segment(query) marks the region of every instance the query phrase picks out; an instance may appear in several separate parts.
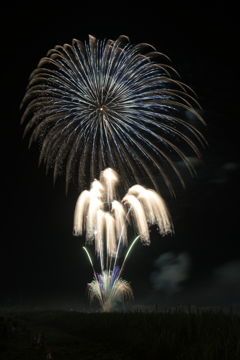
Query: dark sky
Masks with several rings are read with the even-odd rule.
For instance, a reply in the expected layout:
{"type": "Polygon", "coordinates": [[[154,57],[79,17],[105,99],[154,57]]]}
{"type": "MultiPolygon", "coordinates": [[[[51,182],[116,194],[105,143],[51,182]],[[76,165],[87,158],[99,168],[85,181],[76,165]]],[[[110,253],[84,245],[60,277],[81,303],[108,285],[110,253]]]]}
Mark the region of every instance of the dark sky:
{"type": "Polygon", "coordinates": [[[180,73],[182,80],[195,90],[203,110],[202,114],[207,124],[204,134],[210,146],[202,150],[203,164],[196,164],[197,177],[192,178],[182,169],[187,188],[183,190],[176,179],[172,179],[177,198],[172,198],[164,186],[162,194],[171,212],[175,230],[175,235],[161,238],[153,227],[152,232],[152,243],[149,248],[137,243],[124,269],[123,278],[131,282],[135,297],[135,304],[166,306],[192,305],[203,306],[227,306],[240,303],[240,253],[238,223],[239,219],[239,115],[237,51],[239,29],[237,25],[237,10],[230,5],[218,1],[185,3],[185,5],[155,1],[146,2],[145,7],[113,2],[109,6],[102,1],[84,6],[77,1],[73,7],[70,3],[62,7],[59,3],[47,5],[43,2],[28,4],[8,1],[2,13],[3,22],[2,62],[2,118],[1,125],[2,185],[0,299],[0,306],[9,303],[34,307],[46,307],[82,310],[89,307],[86,295],[86,284],[92,280],[92,272],[85,254],[82,249],[85,239],[72,236],[73,214],[78,191],[72,186],[66,197],[64,178],[60,178],[53,187],[51,171],[46,177],[44,166],[38,167],[39,150],[37,143],[28,151],[28,139],[22,140],[24,126],[20,126],[19,107],[27,86],[30,73],[35,69],[40,59],[53,47],[58,44],[70,43],[73,37],[85,42],[89,33],[99,38],[110,38],[114,40],[121,34],[128,35],[133,44],[148,42],[171,58],[173,67],[180,73]]]}

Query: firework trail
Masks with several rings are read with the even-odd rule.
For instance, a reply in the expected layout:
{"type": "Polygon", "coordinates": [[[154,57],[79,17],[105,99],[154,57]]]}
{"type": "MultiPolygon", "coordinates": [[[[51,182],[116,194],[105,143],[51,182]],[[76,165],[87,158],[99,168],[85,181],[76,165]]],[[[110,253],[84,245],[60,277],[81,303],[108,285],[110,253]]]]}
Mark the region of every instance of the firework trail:
{"type": "Polygon", "coordinates": [[[116,187],[119,181],[117,173],[113,170],[109,168],[100,173],[100,181],[94,180],[89,191],[83,191],[77,200],[74,217],[74,235],[78,236],[86,233],[86,244],[91,245],[94,241],[95,245],[95,251],[100,260],[101,272],[96,274],[90,255],[85,247],[84,247],[92,267],[94,275],[94,280],[88,284],[88,290],[90,301],[97,299],[100,303],[103,311],[109,311],[113,306],[115,301],[121,299],[133,299],[133,293],[129,283],[124,280],[120,277],[124,267],[127,258],[134,244],[139,239],[145,244],[150,244],[149,225],[157,224],[161,235],[165,235],[174,231],[167,208],[162,198],[155,192],[138,185],[131,187],[123,198],[122,202],[115,200],[116,192],[116,187]],[[126,254],[121,267],[117,266],[120,248],[127,245],[127,223],[132,220],[136,230],[139,235],[135,238],[126,254]]]}
{"type": "MultiPolygon", "coordinates": [[[[98,177],[101,171],[109,167],[120,173],[126,189],[134,183],[140,183],[143,174],[147,175],[156,190],[158,187],[154,175],[160,173],[171,191],[171,184],[160,163],[168,162],[176,172],[183,184],[182,178],[168,152],[175,153],[184,161],[192,174],[194,170],[192,164],[181,150],[174,143],[174,139],[182,140],[192,148],[196,155],[201,156],[194,140],[204,144],[204,139],[199,130],[182,118],[183,112],[190,111],[201,123],[205,122],[194,108],[199,108],[195,95],[188,86],[172,78],[170,74],[177,72],[169,66],[158,62],[159,58],[166,56],[156,51],[154,47],[148,44],[131,45],[127,36],[120,36],[116,41],[110,40],[100,41],[89,35],[89,42],[84,44],[74,38],[71,45],[55,46],[40,61],[36,70],[32,72],[26,94],[21,105],[24,110],[21,122],[26,122],[25,133],[32,129],[30,144],[38,139],[41,144],[40,163],[45,162],[47,170],[53,166],[54,172],[54,181],[65,169],[67,189],[70,181],[78,179],[80,189],[98,177]],[[156,173],[152,171],[155,167],[156,173]]],[[[109,188],[109,199],[115,195],[109,188]]]]}

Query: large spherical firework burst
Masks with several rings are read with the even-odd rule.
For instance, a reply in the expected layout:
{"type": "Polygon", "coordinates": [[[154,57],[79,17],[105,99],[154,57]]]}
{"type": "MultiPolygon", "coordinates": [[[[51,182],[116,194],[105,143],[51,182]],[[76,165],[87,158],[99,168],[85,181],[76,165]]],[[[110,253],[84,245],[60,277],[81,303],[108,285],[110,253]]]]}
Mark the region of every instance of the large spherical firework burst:
{"type": "Polygon", "coordinates": [[[120,36],[117,40],[100,41],[89,35],[89,43],[83,43],[73,38],[72,45],[57,46],[49,51],[46,57],[41,59],[36,70],[31,74],[28,88],[22,104],[25,110],[21,122],[27,122],[25,133],[32,129],[30,144],[39,138],[41,144],[40,162],[45,162],[47,169],[54,167],[54,180],[65,167],[67,187],[70,181],[77,178],[80,187],[96,178],[103,169],[110,167],[121,173],[126,189],[134,183],[141,183],[142,174],[148,175],[156,189],[157,185],[154,175],[160,173],[171,190],[171,185],[161,164],[167,161],[182,179],[169,152],[177,154],[192,172],[192,166],[185,155],[175,143],[174,138],[182,140],[190,146],[196,154],[200,156],[198,149],[193,140],[204,141],[200,132],[183,118],[184,111],[188,110],[203,123],[201,116],[194,109],[198,105],[190,88],[182,83],[171,78],[170,73],[173,69],[156,61],[161,55],[149,44],[130,45],[128,37],[120,36]]]}

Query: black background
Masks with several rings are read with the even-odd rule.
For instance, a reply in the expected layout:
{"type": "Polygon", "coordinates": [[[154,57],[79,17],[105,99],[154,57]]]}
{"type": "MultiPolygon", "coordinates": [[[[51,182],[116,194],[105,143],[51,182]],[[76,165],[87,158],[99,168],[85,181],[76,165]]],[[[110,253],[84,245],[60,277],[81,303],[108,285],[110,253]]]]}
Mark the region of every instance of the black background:
{"type": "Polygon", "coordinates": [[[44,166],[38,167],[39,150],[37,143],[28,150],[28,138],[22,139],[24,126],[20,126],[21,115],[19,107],[27,86],[30,73],[35,69],[40,59],[57,44],[71,43],[73,37],[85,42],[90,34],[102,39],[109,38],[115,40],[121,34],[128,35],[133,44],[144,42],[151,44],[171,58],[173,67],[179,72],[183,81],[195,90],[203,110],[202,115],[207,124],[204,134],[210,146],[202,150],[203,164],[196,167],[198,177],[192,178],[183,169],[186,185],[185,191],[174,178],[173,185],[177,195],[175,200],[164,187],[162,194],[170,209],[175,227],[175,235],[162,238],[152,228],[152,245],[148,247],[136,244],[124,270],[123,277],[131,282],[135,297],[134,304],[166,306],[188,305],[207,306],[227,306],[240,304],[240,254],[238,225],[239,221],[239,113],[238,62],[239,28],[237,24],[237,9],[231,3],[217,1],[184,3],[147,1],[144,6],[134,2],[123,3],[81,2],[67,3],[63,6],[56,2],[20,2],[8,1],[2,9],[2,48],[1,85],[2,89],[1,144],[2,165],[1,238],[0,305],[9,305],[71,309],[79,310],[90,307],[85,292],[87,283],[92,280],[92,272],[83,250],[84,238],[72,237],[73,214],[78,191],[72,186],[66,197],[64,176],[53,186],[51,171],[46,177],[44,166]],[[161,272],[165,282],[160,291],[154,290],[151,278],[155,260],[166,252],[169,256],[169,272],[161,272]],[[179,288],[177,278],[180,270],[179,253],[189,262],[179,288]]]}

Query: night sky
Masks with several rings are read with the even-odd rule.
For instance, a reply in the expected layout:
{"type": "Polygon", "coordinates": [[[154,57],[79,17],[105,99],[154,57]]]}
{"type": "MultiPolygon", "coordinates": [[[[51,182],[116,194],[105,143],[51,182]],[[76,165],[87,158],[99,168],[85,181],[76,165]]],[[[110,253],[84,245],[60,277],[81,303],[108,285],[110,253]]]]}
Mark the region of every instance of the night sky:
{"type": "Polygon", "coordinates": [[[20,126],[21,113],[19,107],[27,86],[30,73],[36,68],[39,60],[57,44],[71,43],[73,37],[85,42],[90,34],[100,39],[109,38],[115,40],[122,34],[129,36],[132,43],[137,44],[143,42],[150,43],[172,60],[172,66],[180,73],[182,81],[193,88],[203,109],[202,115],[207,124],[207,128],[201,128],[209,146],[202,150],[203,162],[196,162],[197,177],[192,178],[179,162],[186,185],[184,190],[177,179],[172,178],[176,198],[171,197],[164,183],[161,192],[169,207],[175,229],[174,235],[162,238],[153,226],[151,234],[151,246],[147,247],[137,243],[128,259],[122,277],[130,282],[136,299],[132,304],[149,306],[157,304],[159,308],[188,305],[228,307],[232,304],[240,309],[239,186],[239,96],[237,56],[239,42],[236,10],[229,4],[217,1],[185,3],[185,5],[149,0],[144,7],[122,3],[86,2],[86,6],[76,1],[72,7],[69,2],[63,7],[54,1],[49,4],[8,1],[2,13],[5,23],[2,46],[2,95],[1,140],[2,168],[1,232],[0,305],[11,305],[47,308],[73,309],[78,310],[89,309],[86,286],[92,279],[92,270],[83,249],[85,239],[72,236],[74,207],[79,193],[76,187],[71,186],[66,197],[64,176],[58,179],[54,186],[51,170],[47,176],[44,166],[38,167],[39,147],[37,143],[28,150],[28,136],[23,139],[24,126],[20,126]]]}

